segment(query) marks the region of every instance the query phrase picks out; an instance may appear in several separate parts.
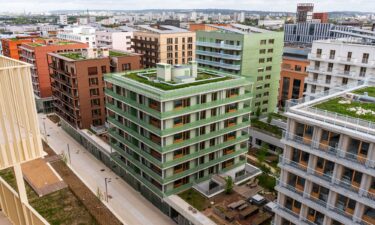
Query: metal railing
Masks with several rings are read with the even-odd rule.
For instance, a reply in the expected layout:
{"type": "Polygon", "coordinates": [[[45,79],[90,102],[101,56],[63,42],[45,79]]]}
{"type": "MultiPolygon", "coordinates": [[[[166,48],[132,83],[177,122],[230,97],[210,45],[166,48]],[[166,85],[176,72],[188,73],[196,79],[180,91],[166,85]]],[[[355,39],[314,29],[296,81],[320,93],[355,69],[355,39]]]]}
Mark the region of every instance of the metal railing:
{"type": "Polygon", "coordinates": [[[196,44],[198,46],[204,46],[217,48],[230,49],[238,50],[242,50],[242,46],[240,45],[233,45],[218,43],[207,42],[203,42],[197,41],[196,44]]]}
{"type": "Polygon", "coordinates": [[[200,50],[196,50],[196,54],[199,55],[204,55],[218,57],[228,59],[237,60],[241,60],[241,55],[234,55],[222,53],[216,52],[206,51],[200,50]]]}
{"type": "Polygon", "coordinates": [[[331,155],[337,157],[348,160],[352,162],[354,162],[364,166],[367,168],[375,168],[375,161],[367,158],[362,157],[357,154],[352,153],[341,149],[336,146],[334,147],[315,141],[312,140],[307,143],[303,137],[295,134],[284,131],[283,132],[282,137],[284,140],[297,142],[296,143],[305,145],[309,147],[313,150],[317,150],[331,155]]]}
{"type": "Polygon", "coordinates": [[[215,66],[227,68],[236,70],[240,70],[241,69],[241,65],[231,64],[224,63],[220,62],[211,61],[207,60],[198,59],[196,60],[198,63],[205,64],[215,66]]]}

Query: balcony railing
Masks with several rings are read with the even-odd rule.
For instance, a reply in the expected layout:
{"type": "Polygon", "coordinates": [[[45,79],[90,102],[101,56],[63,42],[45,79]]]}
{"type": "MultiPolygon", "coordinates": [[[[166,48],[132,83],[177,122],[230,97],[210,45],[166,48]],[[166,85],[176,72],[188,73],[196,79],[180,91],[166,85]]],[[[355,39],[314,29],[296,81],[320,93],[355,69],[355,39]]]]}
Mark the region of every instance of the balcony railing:
{"type": "Polygon", "coordinates": [[[313,140],[309,143],[305,142],[303,137],[297,135],[292,133],[290,133],[283,131],[282,138],[287,141],[293,141],[299,144],[301,144],[305,145],[309,147],[313,150],[317,150],[331,155],[337,157],[347,160],[351,162],[354,162],[366,167],[367,168],[375,168],[375,161],[367,158],[362,157],[357,154],[356,154],[337,148],[337,146],[333,147],[313,140]]]}
{"type": "Polygon", "coordinates": [[[236,70],[240,70],[241,69],[241,65],[231,64],[224,63],[212,61],[199,59],[196,59],[197,62],[203,64],[214,66],[230,69],[236,70]]]}
{"type": "Polygon", "coordinates": [[[234,55],[222,53],[216,52],[206,51],[200,50],[196,50],[196,54],[199,55],[213,56],[214,57],[228,59],[237,60],[241,60],[241,55],[234,55]]]}
{"type": "Polygon", "coordinates": [[[242,50],[242,46],[240,45],[233,45],[218,43],[207,42],[203,42],[197,41],[196,44],[198,46],[203,46],[217,48],[225,49],[238,50],[242,50]]]}

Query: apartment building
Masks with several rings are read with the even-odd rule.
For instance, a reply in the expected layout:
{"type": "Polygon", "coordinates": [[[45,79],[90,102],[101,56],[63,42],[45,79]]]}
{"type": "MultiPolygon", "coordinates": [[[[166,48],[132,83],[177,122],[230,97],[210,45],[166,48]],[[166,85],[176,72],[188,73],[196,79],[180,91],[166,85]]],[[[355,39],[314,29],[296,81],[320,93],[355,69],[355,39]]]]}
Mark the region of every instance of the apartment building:
{"type": "Polygon", "coordinates": [[[51,83],[47,59],[47,54],[52,52],[56,53],[65,52],[75,51],[83,49],[88,47],[86,44],[82,43],[67,41],[63,41],[55,39],[42,39],[45,41],[38,43],[33,42],[31,43],[23,43],[19,48],[21,52],[20,59],[22,61],[32,64],[31,71],[32,83],[35,97],[36,101],[37,111],[40,112],[49,113],[53,111],[51,83]]]}
{"type": "Polygon", "coordinates": [[[97,47],[104,47],[108,48],[113,49],[130,52],[132,51],[132,44],[133,32],[129,31],[130,32],[126,32],[119,30],[112,30],[106,29],[108,30],[99,30],[95,32],[96,36],[96,42],[97,47]]]}
{"type": "Polygon", "coordinates": [[[307,23],[289,24],[285,24],[284,29],[285,34],[284,38],[284,42],[290,44],[298,44],[311,45],[313,41],[320,40],[348,37],[348,35],[346,34],[334,32],[335,31],[344,31],[349,32],[354,28],[349,26],[336,25],[328,23],[319,23],[313,22],[315,23],[307,23]]]}
{"type": "Polygon", "coordinates": [[[83,129],[91,129],[95,131],[101,128],[104,124],[106,120],[103,74],[111,72],[119,72],[133,69],[137,70],[142,68],[140,64],[140,55],[101,48],[102,49],[87,49],[81,52],[59,53],[49,53],[48,61],[50,69],[53,103],[56,113],[62,118],[76,128],[83,129]]]}
{"type": "Polygon", "coordinates": [[[375,224],[375,127],[374,123],[375,91],[374,83],[362,81],[358,84],[347,85],[344,90],[333,88],[326,92],[322,92],[312,97],[291,101],[288,104],[286,115],[288,119],[287,131],[283,134],[282,142],[286,145],[284,152],[279,161],[281,172],[276,188],[278,195],[277,201],[278,207],[274,210],[276,214],[274,222],[277,225],[292,224],[303,225],[307,224],[328,225],[366,225],[375,224]]]}
{"type": "Polygon", "coordinates": [[[297,5],[297,10],[296,19],[296,23],[304,23],[309,22],[311,21],[313,17],[314,5],[313,3],[300,3],[298,4],[297,5]]]}
{"type": "Polygon", "coordinates": [[[68,25],[68,16],[66,15],[59,15],[59,24],[62,25],[68,25]]]}
{"type": "Polygon", "coordinates": [[[282,56],[283,42],[283,33],[270,31],[253,27],[237,24],[231,24],[231,27],[227,27],[212,25],[208,25],[208,30],[201,31],[197,31],[196,54],[197,61],[200,66],[235,75],[247,77],[254,83],[253,88],[254,99],[252,103],[253,109],[260,108],[262,113],[274,112],[278,103],[278,89],[279,85],[282,56]]]}
{"type": "Polygon", "coordinates": [[[18,48],[24,43],[43,43],[44,41],[43,39],[37,36],[16,36],[18,37],[11,38],[7,38],[1,39],[2,53],[5,56],[18,60],[20,59],[21,49],[18,48]]]}
{"type": "Polygon", "coordinates": [[[287,100],[292,99],[297,99],[302,97],[305,90],[305,84],[304,80],[308,75],[307,68],[309,64],[308,55],[312,49],[306,48],[284,47],[283,54],[283,58],[280,78],[279,95],[279,107],[284,107],[287,100]]]}
{"type": "Polygon", "coordinates": [[[167,63],[172,65],[179,64],[184,64],[195,60],[195,33],[184,29],[166,25],[157,25],[153,26],[149,25],[140,25],[136,27],[140,30],[134,32],[133,45],[134,52],[143,55],[143,65],[147,68],[151,68],[155,67],[157,63],[167,63]]]}
{"type": "Polygon", "coordinates": [[[304,80],[307,85],[306,91],[306,95],[310,95],[319,92],[327,90],[333,87],[342,86],[375,77],[375,46],[361,39],[351,37],[351,38],[325,40],[315,41],[313,44],[311,54],[309,54],[309,58],[310,64],[307,70],[308,74],[308,78],[304,80]]]}
{"type": "Polygon", "coordinates": [[[57,38],[64,40],[80,42],[82,43],[86,43],[90,48],[95,48],[96,46],[96,39],[95,28],[86,26],[82,26],[72,27],[68,26],[70,27],[64,27],[63,31],[59,31],[57,35],[57,38]]]}
{"type": "Polygon", "coordinates": [[[252,83],[246,78],[198,68],[196,62],[191,62],[187,65],[180,65],[158,64],[157,68],[127,73],[111,74],[105,75],[106,87],[106,104],[108,115],[110,141],[114,151],[112,158],[117,163],[119,172],[126,181],[164,212],[163,198],[180,192],[192,187],[196,189],[206,196],[224,190],[224,185],[213,181],[209,184],[200,185],[200,183],[208,180],[212,175],[231,176],[236,184],[250,178],[249,167],[244,156],[247,152],[248,128],[252,95],[249,91],[252,83]]]}

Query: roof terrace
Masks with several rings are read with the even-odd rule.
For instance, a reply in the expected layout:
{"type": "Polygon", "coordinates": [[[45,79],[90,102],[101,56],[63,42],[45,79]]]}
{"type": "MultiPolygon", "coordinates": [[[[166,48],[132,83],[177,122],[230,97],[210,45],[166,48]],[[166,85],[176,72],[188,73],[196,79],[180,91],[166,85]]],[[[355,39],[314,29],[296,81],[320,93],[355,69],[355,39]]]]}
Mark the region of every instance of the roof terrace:
{"type": "Polygon", "coordinates": [[[336,126],[362,132],[368,134],[375,135],[375,82],[367,80],[354,85],[348,85],[344,87],[334,88],[328,91],[319,93],[315,95],[306,97],[296,100],[290,100],[287,104],[287,114],[297,116],[307,117],[310,119],[316,120],[336,126]]]}

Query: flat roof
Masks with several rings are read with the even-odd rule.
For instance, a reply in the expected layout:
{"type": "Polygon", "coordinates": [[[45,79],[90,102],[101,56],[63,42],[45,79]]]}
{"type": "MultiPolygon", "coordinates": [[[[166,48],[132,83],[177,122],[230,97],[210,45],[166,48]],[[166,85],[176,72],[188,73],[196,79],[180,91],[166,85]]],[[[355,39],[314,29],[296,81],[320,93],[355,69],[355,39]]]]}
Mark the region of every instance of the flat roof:
{"type": "Polygon", "coordinates": [[[155,26],[147,25],[137,25],[137,27],[141,28],[144,30],[145,30],[156,33],[163,34],[181,33],[191,33],[191,31],[177,27],[169,25],[159,25],[155,26]]]}

